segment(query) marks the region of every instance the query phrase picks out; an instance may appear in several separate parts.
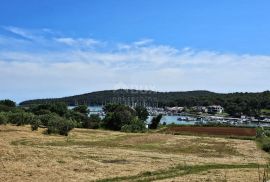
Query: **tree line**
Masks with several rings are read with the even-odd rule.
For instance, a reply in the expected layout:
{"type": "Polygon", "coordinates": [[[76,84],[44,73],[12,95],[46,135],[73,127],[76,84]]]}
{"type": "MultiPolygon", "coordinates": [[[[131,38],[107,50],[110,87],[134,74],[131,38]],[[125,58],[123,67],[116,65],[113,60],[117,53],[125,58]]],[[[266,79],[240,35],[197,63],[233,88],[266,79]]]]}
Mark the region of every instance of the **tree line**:
{"type": "MultiPolygon", "coordinates": [[[[65,103],[52,103],[32,105],[28,107],[17,107],[14,101],[6,100],[0,102],[0,124],[6,124],[10,123],[18,126],[27,125],[31,125],[32,130],[38,130],[38,128],[46,128],[46,133],[51,134],[53,133],[67,136],[69,132],[74,128],[102,129],[106,129],[110,130],[128,132],[145,132],[147,129],[147,125],[146,121],[149,115],[149,114],[146,108],[139,106],[134,109],[128,106],[119,104],[109,104],[103,107],[106,115],[103,119],[96,115],[89,115],[90,111],[86,105],[80,105],[69,110],[65,103]]],[[[162,116],[157,117],[159,118],[154,118],[150,126],[151,129],[156,129],[159,123],[162,116]]]]}
{"type": "Polygon", "coordinates": [[[128,99],[129,103],[133,101],[132,99],[135,98],[135,101],[141,105],[147,103],[148,105],[143,106],[156,106],[160,107],[169,106],[180,106],[187,107],[198,106],[221,105],[229,115],[238,117],[242,115],[255,116],[259,116],[262,109],[270,109],[270,93],[269,91],[254,93],[235,93],[223,94],[206,91],[173,92],[157,92],[149,91],[129,90],[125,90],[121,89],[119,90],[112,90],[96,92],[68,97],[53,99],[44,99],[24,101],[19,105],[24,105],[41,104],[48,103],[63,102],[69,105],[80,105],[84,104],[89,105],[105,105],[109,103],[113,103],[126,104],[124,99],[128,99]],[[120,98],[118,100],[113,98],[120,98]]]}

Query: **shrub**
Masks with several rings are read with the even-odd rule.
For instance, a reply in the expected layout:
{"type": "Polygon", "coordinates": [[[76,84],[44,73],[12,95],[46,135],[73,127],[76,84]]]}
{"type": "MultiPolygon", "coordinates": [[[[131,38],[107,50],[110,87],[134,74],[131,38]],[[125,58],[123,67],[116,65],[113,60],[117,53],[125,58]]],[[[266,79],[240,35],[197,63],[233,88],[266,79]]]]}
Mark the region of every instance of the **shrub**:
{"type": "Polygon", "coordinates": [[[73,110],[69,110],[65,115],[65,118],[77,121],[77,127],[83,127],[83,123],[87,122],[88,118],[88,116],[79,112],[77,112],[73,110]]]}
{"type": "Polygon", "coordinates": [[[67,136],[70,130],[71,131],[75,126],[76,128],[76,122],[72,120],[64,118],[58,116],[54,116],[52,119],[51,117],[48,123],[48,131],[47,129],[48,134],[49,134],[53,133],[67,136]]]}
{"type": "Polygon", "coordinates": [[[90,112],[90,110],[89,110],[87,105],[81,105],[79,106],[78,106],[72,109],[73,111],[81,113],[85,115],[88,115],[90,112]]]}
{"type": "Polygon", "coordinates": [[[48,114],[46,114],[37,116],[38,120],[40,121],[40,125],[42,125],[46,127],[48,126],[49,121],[53,120],[57,115],[52,113],[48,114]]]}
{"type": "Polygon", "coordinates": [[[0,105],[3,105],[9,107],[16,107],[16,103],[14,101],[8,100],[0,100],[0,105]]]}
{"type": "Polygon", "coordinates": [[[265,151],[268,152],[270,152],[270,138],[266,137],[260,139],[261,144],[261,148],[265,151]]]}
{"type": "Polygon", "coordinates": [[[119,108],[117,108],[112,112],[107,113],[105,119],[104,117],[103,124],[104,128],[112,130],[116,130],[117,131],[121,130],[122,126],[127,125],[125,124],[130,124],[130,123],[134,117],[136,117],[136,115],[134,113],[134,111],[132,111],[126,106],[119,106],[119,108]]]}
{"type": "Polygon", "coordinates": [[[14,111],[14,109],[15,108],[11,107],[4,105],[0,105],[0,112],[5,112],[14,111]]]}
{"type": "Polygon", "coordinates": [[[0,114],[0,125],[5,124],[7,124],[8,120],[8,118],[6,114],[7,113],[2,112],[0,114]]]}
{"type": "Polygon", "coordinates": [[[8,113],[8,119],[10,123],[15,124],[18,126],[27,124],[31,124],[34,119],[35,119],[35,115],[34,114],[21,111],[22,112],[8,113]]]}
{"type": "Polygon", "coordinates": [[[264,132],[265,136],[270,137],[270,130],[265,130],[264,132]]]}
{"type": "Polygon", "coordinates": [[[146,127],[145,126],[145,122],[137,118],[136,118],[132,119],[132,120],[130,124],[127,124],[121,127],[121,131],[126,132],[141,132],[145,131],[146,127]]]}
{"type": "Polygon", "coordinates": [[[82,124],[83,127],[85,128],[98,129],[100,127],[101,121],[101,117],[100,119],[99,115],[93,114],[94,115],[90,115],[90,117],[85,120],[82,124]]]}
{"type": "Polygon", "coordinates": [[[158,116],[152,118],[152,120],[149,126],[149,129],[157,129],[158,126],[161,120],[162,116],[160,113],[158,116]]]}
{"type": "Polygon", "coordinates": [[[106,117],[103,119],[102,126],[107,129],[114,130],[118,131],[135,132],[143,131],[145,128],[145,122],[140,119],[137,117],[138,111],[141,118],[145,119],[145,113],[142,108],[137,108],[138,110],[137,112],[133,109],[129,107],[124,105],[111,104],[106,106],[105,106],[104,110],[106,113],[106,117]]]}
{"type": "Polygon", "coordinates": [[[39,115],[49,114],[50,112],[55,113],[61,116],[63,116],[67,113],[68,109],[66,104],[64,103],[48,103],[50,104],[45,104],[35,105],[31,106],[29,110],[34,113],[34,114],[39,115]]]}
{"type": "Polygon", "coordinates": [[[32,121],[31,126],[32,131],[38,130],[38,128],[41,124],[41,122],[37,117],[36,119],[32,121]]]}
{"type": "Polygon", "coordinates": [[[146,108],[141,106],[138,106],[135,108],[138,118],[143,121],[146,121],[149,115],[149,114],[146,108]]]}

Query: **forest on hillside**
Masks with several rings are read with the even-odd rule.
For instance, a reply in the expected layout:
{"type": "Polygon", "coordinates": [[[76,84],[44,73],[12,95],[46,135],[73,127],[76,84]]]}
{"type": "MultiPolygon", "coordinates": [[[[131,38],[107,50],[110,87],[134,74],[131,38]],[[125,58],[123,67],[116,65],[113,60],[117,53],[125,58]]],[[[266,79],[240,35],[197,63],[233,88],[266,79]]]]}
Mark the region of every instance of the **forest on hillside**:
{"type": "Polygon", "coordinates": [[[61,102],[65,103],[70,106],[81,105],[105,105],[109,103],[118,103],[122,104],[131,105],[135,104],[137,105],[157,107],[172,106],[185,106],[183,107],[199,106],[220,105],[225,108],[226,112],[233,116],[239,116],[242,114],[253,116],[259,116],[262,110],[270,109],[270,91],[261,92],[255,93],[231,93],[225,94],[217,93],[206,91],[198,91],[176,92],[159,92],[140,90],[128,90],[120,89],[118,90],[111,90],[94,92],[85,94],[67,97],[59,98],[54,98],[31,100],[20,103],[21,106],[24,106],[36,104],[52,103],[61,102]]]}

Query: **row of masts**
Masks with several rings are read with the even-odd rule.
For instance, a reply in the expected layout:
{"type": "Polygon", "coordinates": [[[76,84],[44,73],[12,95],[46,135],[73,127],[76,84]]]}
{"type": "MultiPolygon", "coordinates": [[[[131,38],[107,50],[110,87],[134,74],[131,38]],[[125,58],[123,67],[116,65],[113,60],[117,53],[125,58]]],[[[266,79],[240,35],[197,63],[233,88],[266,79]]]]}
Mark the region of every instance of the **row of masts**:
{"type": "Polygon", "coordinates": [[[159,103],[157,98],[147,97],[109,97],[111,98],[106,98],[103,100],[93,102],[85,100],[74,100],[74,104],[75,106],[80,105],[99,105],[103,106],[109,104],[121,104],[126,105],[132,107],[140,106],[147,107],[159,107],[159,103]]]}

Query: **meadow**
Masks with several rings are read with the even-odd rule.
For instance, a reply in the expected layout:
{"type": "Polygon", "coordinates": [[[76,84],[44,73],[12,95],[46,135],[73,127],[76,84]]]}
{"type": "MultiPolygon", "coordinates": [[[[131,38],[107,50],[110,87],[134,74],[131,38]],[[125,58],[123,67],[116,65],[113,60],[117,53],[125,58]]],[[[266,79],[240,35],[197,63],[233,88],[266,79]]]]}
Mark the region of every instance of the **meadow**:
{"type": "Polygon", "coordinates": [[[152,133],[129,133],[87,129],[73,129],[68,136],[52,135],[43,134],[45,129],[40,128],[38,131],[31,131],[30,126],[15,126],[9,125],[0,125],[0,181],[114,181],[205,181],[243,181],[256,182],[262,178],[269,161],[269,155],[258,147],[254,140],[231,139],[233,138],[192,135],[176,135],[160,133],[156,132],[152,133]]]}

